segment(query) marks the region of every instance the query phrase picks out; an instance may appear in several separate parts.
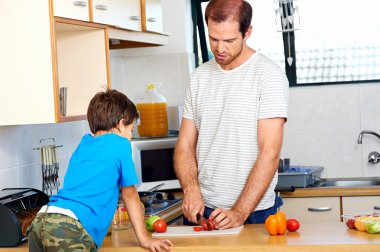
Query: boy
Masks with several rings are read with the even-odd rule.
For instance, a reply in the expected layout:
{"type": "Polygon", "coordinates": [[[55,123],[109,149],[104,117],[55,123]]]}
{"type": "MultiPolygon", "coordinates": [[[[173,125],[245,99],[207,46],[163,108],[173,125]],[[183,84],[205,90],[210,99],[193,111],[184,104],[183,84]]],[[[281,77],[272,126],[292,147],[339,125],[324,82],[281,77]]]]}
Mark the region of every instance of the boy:
{"type": "Polygon", "coordinates": [[[149,236],[145,228],[140,200],[134,185],[138,182],[132,158],[130,141],[134,122],[138,117],[135,105],[123,94],[115,90],[109,90],[95,94],[90,103],[87,112],[87,117],[91,132],[95,135],[85,135],[71,157],[69,165],[64,181],[64,186],[57,194],[52,196],[49,203],[40,210],[30,227],[28,235],[29,243],[29,251],[97,251],[100,247],[110,225],[116,208],[120,186],[123,200],[125,204],[137,238],[141,246],[152,251],[170,251],[171,241],[154,239],[149,236]]]}

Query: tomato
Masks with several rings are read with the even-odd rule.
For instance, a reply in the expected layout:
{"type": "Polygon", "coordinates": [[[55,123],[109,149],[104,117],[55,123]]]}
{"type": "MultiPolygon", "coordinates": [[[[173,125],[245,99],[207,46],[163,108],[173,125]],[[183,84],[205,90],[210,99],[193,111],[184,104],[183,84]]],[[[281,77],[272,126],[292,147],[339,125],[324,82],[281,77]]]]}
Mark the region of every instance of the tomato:
{"type": "Polygon", "coordinates": [[[203,230],[203,228],[199,226],[194,226],[193,229],[194,231],[198,232],[203,230]]]}
{"type": "Polygon", "coordinates": [[[300,223],[295,219],[289,219],[287,222],[287,227],[288,231],[293,232],[299,229],[300,225],[300,223]]]}
{"type": "Polygon", "coordinates": [[[210,219],[208,220],[209,226],[208,224],[209,230],[215,230],[216,228],[214,223],[212,219],[210,219]]]}
{"type": "Polygon", "coordinates": [[[162,233],[166,232],[167,228],[167,224],[164,220],[160,219],[158,220],[156,220],[153,225],[154,231],[158,233],[162,233]]]}
{"type": "Polygon", "coordinates": [[[203,228],[203,230],[208,231],[209,229],[209,228],[205,220],[201,220],[200,223],[203,228]]]}
{"type": "Polygon", "coordinates": [[[265,221],[265,226],[267,230],[270,235],[277,235],[277,234],[281,235],[285,234],[287,226],[286,217],[282,212],[279,212],[274,215],[270,215],[265,221]]]}

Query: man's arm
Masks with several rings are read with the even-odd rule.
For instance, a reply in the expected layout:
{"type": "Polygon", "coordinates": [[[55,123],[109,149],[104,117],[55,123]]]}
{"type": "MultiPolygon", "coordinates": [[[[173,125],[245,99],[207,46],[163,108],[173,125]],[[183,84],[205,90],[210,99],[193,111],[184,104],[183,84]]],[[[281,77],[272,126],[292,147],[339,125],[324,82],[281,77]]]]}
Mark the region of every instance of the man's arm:
{"type": "Polygon", "coordinates": [[[198,180],[198,171],[196,159],[196,149],[198,134],[193,120],[183,118],[181,124],[180,133],[176,145],[174,159],[174,166],[176,175],[180,182],[184,195],[182,206],[182,208],[184,215],[189,221],[196,222],[196,215],[198,212],[203,213],[204,209],[204,202],[200,190],[198,180]]]}
{"type": "Polygon", "coordinates": [[[257,206],[265,193],[278,167],[279,159],[283,136],[284,118],[275,118],[271,119],[258,120],[258,139],[259,153],[255,164],[248,177],[244,188],[238,200],[230,211],[227,210],[217,209],[212,213],[210,217],[215,219],[216,227],[222,229],[239,226],[243,224],[244,222],[257,206]]]}

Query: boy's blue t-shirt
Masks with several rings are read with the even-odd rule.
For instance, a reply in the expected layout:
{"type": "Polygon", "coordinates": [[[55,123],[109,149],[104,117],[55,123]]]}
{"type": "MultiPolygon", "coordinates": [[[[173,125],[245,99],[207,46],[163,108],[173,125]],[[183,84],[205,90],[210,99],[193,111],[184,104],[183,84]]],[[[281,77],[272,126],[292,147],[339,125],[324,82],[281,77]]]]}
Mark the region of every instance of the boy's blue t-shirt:
{"type": "Polygon", "coordinates": [[[94,137],[89,134],[85,135],[71,157],[67,172],[64,179],[64,187],[55,195],[51,196],[50,201],[48,205],[52,205],[71,210],[78,218],[86,230],[94,240],[98,247],[100,247],[110,225],[115,212],[119,193],[119,186],[129,186],[137,184],[138,181],[132,157],[131,142],[127,139],[112,133],[109,133],[98,137],[94,137]]]}

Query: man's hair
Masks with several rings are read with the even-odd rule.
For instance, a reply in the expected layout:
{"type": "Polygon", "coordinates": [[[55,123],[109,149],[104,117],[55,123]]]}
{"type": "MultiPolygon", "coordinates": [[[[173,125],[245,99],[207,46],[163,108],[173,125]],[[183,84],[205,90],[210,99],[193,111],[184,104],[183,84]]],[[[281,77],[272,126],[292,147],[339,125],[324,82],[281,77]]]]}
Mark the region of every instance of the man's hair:
{"type": "Polygon", "coordinates": [[[251,24],[252,14],[252,9],[251,5],[247,2],[243,0],[210,0],[206,8],[205,15],[205,20],[208,25],[209,18],[216,22],[220,23],[231,20],[235,20],[239,22],[239,29],[243,36],[244,37],[247,31],[251,24]]]}
{"type": "Polygon", "coordinates": [[[115,90],[108,89],[106,91],[97,93],[90,102],[87,112],[87,117],[89,125],[91,132],[95,134],[97,131],[101,130],[108,131],[116,127],[120,120],[123,119],[125,120],[124,125],[128,125],[133,123],[138,117],[138,113],[136,107],[127,97],[127,96],[120,92],[115,90]]]}

